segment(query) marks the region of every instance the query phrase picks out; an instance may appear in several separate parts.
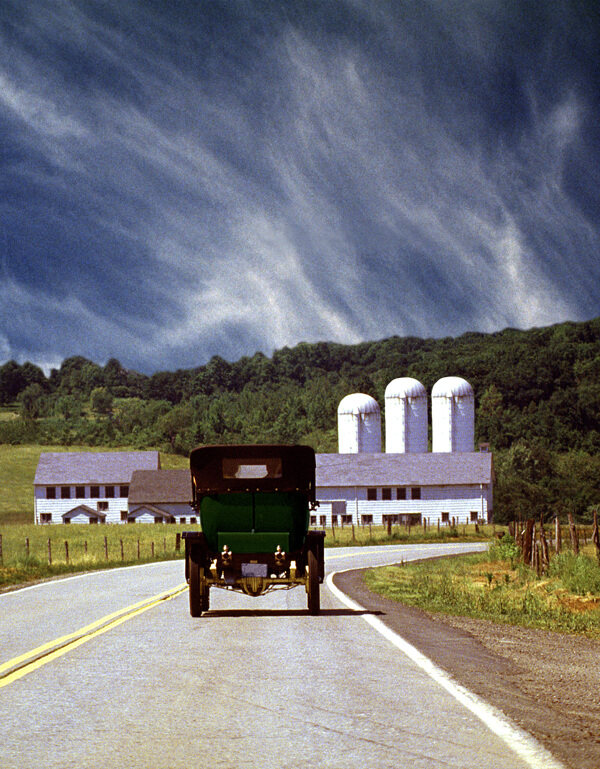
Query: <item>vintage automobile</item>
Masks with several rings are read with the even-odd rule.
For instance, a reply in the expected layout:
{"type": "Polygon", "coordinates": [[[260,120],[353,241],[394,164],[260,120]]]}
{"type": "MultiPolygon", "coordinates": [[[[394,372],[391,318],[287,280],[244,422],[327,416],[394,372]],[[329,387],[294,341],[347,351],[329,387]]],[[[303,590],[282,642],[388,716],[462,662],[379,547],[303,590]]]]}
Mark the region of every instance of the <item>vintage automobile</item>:
{"type": "Polygon", "coordinates": [[[324,532],[309,530],[310,511],[316,509],[315,488],[315,454],[312,448],[305,446],[270,445],[215,445],[194,449],[189,456],[192,485],[192,506],[198,512],[202,531],[184,531],[186,579],[189,585],[190,614],[196,618],[209,610],[210,587],[216,587],[242,592],[250,596],[258,596],[274,589],[288,589],[300,585],[306,587],[308,612],[317,615],[320,610],[320,586],[324,577],[324,532]]]}

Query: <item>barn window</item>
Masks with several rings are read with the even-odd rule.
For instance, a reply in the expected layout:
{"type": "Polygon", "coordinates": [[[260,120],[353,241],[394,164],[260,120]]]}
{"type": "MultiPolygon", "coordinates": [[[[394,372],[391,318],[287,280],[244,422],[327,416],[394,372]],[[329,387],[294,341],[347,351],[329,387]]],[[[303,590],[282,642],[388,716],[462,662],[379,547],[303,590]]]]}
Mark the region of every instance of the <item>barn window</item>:
{"type": "Polygon", "coordinates": [[[319,525],[325,527],[326,525],[326,515],[323,515],[319,516],[319,525]]]}
{"type": "Polygon", "coordinates": [[[478,512],[476,511],[470,511],[470,521],[473,522],[477,522],[478,518],[478,512]]]}
{"type": "Polygon", "coordinates": [[[352,524],[352,516],[351,514],[347,514],[345,515],[341,515],[341,519],[342,525],[348,524],[352,524]]]}
{"type": "Polygon", "coordinates": [[[377,500],[377,489],[375,488],[368,488],[367,491],[367,500],[369,501],[373,501],[377,500]]]}
{"type": "Polygon", "coordinates": [[[50,513],[41,513],[40,516],[40,523],[45,524],[51,523],[52,521],[52,514],[50,513]]]}
{"type": "Polygon", "coordinates": [[[71,491],[70,487],[66,486],[62,486],[64,487],[61,487],[61,499],[70,499],[71,497],[71,491]]]}
{"type": "Polygon", "coordinates": [[[84,498],[85,498],[85,487],[83,486],[76,486],[75,491],[75,497],[79,499],[84,498]]]}
{"type": "Polygon", "coordinates": [[[383,488],[382,491],[382,500],[391,500],[392,496],[391,495],[391,488],[383,488]]]}
{"type": "Polygon", "coordinates": [[[190,517],[190,524],[196,524],[197,522],[197,518],[195,517],[190,517]]]}
{"type": "Polygon", "coordinates": [[[449,522],[449,513],[447,512],[442,512],[441,515],[441,521],[447,523],[449,522]]]}
{"type": "Polygon", "coordinates": [[[361,521],[363,525],[368,525],[373,523],[373,515],[369,514],[365,514],[361,516],[361,521]]]}
{"type": "Polygon", "coordinates": [[[108,485],[110,486],[105,486],[105,494],[104,496],[108,498],[114,498],[115,496],[115,487],[112,485],[108,485]]]}
{"type": "Polygon", "coordinates": [[[56,488],[52,486],[53,487],[46,487],[46,499],[55,499],[56,497],[56,488]]]}
{"type": "Polygon", "coordinates": [[[399,500],[406,500],[406,488],[402,487],[400,487],[396,489],[396,499],[399,500]]]}
{"type": "Polygon", "coordinates": [[[127,498],[129,493],[129,486],[127,485],[121,485],[119,488],[119,496],[123,498],[127,498]]]}
{"type": "Polygon", "coordinates": [[[128,512],[123,510],[121,511],[120,512],[120,518],[122,522],[126,522],[128,518],[128,512]]]}
{"type": "Polygon", "coordinates": [[[100,520],[96,517],[90,517],[89,522],[91,524],[98,524],[98,520],[100,520]]]}
{"type": "Polygon", "coordinates": [[[180,524],[186,524],[186,519],[185,517],[181,517],[180,520],[180,524]]]}
{"type": "Polygon", "coordinates": [[[98,501],[97,504],[97,510],[100,511],[108,511],[108,507],[109,503],[106,501],[98,501]]]}
{"type": "Polygon", "coordinates": [[[90,497],[93,498],[98,498],[100,495],[100,487],[98,486],[91,486],[90,489],[90,497]]]}
{"type": "Polygon", "coordinates": [[[419,487],[413,487],[411,490],[411,499],[416,500],[421,499],[421,488],[419,487]]]}
{"type": "Polygon", "coordinates": [[[310,525],[315,527],[317,519],[315,515],[311,515],[313,516],[310,516],[310,525]]]}

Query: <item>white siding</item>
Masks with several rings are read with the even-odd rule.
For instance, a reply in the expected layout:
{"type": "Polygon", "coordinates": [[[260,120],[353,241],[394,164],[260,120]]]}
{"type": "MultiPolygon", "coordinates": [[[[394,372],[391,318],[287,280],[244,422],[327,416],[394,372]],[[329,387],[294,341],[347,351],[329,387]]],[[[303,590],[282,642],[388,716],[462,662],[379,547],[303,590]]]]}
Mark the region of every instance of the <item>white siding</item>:
{"type": "MultiPolygon", "coordinates": [[[[454,517],[456,524],[465,524],[471,522],[471,513],[476,511],[478,519],[487,520],[488,513],[486,500],[482,501],[481,496],[469,499],[461,500],[450,499],[440,500],[403,500],[381,501],[352,500],[347,502],[346,515],[352,515],[353,524],[360,524],[363,515],[371,515],[373,525],[382,525],[384,515],[420,514],[423,520],[427,520],[430,525],[437,525],[438,520],[441,521],[443,513],[448,513],[449,523],[454,517]]],[[[322,501],[317,511],[317,515],[326,515],[327,525],[331,525],[331,502],[322,501]]]]}
{"type": "MultiPolygon", "coordinates": [[[[326,515],[327,525],[331,523],[331,503],[335,500],[346,500],[346,515],[352,515],[352,522],[359,525],[363,515],[372,515],[374,525],[382,525],[382,515],[421,514],[422,519],[427,519],[432,526],[442,519],[442,513],[448,513],[449,522],[453,519],[462,524],[471,522],[471,513],[476,511],[478,519],[488,520],[488,496],[489,490],[485,486],[482,491],[478,486],[458,486],[456,487],[421,487],[421,499],[381,500],[381,487],[378,487],[378,499],[374,501],[367,500],[367,487],[345,487],[317,489],[317,499],[321,502],[316,515],[326,515]]],[[[395,486],[391,493],[395,497],[395,486]]]]}
{"type": "MultiPolygon", "coordinates": [[[[36,523],[40,523],[40,516],[48,513],[52,515],[51,523],[63,523],[62,515],[81,505],[85,505],[93,510],[97,510],[97,501],[108,502],[108,509],[97,511],[101,514],[106,515],[105,523],[121,523],[121,511],[128,511],[128,502],[127,498],[100,499],[95,498],[48,499],[36,497],[35,502],[35,517],[36,523]]],[[[88,519],[84,516],[77,516],[72,523],[87,523],[88,519]]]]}

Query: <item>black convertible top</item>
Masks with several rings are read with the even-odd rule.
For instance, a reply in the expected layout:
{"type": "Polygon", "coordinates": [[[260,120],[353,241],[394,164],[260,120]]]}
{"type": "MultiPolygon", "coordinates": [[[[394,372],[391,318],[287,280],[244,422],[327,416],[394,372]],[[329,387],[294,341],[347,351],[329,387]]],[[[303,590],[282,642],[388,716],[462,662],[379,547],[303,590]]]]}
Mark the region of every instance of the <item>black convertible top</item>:
{"type": "Polygon", "coordinates": [[[310,446],[293,445],[256,444],[252,445],[214,445],[195,448],[190,454],[190,463],[194,500],[203,495],[228,492],[265,491],[300,491],[306,493],[310,502],[315,502],[315,452],[310,446]]]}

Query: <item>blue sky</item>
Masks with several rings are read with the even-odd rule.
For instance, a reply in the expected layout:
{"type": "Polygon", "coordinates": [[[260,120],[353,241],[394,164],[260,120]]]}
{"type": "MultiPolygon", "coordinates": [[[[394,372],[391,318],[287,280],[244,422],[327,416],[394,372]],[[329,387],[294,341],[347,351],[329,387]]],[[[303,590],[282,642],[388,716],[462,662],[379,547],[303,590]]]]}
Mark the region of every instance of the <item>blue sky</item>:
{"type": "Polygon", "coordinates": [[[229,359],[307,341],[328,340],[349,343],[395,335],[443,336],[586,319],[600,315],[600,17],[593,1],[419,0],[238,1],[0,0],[0,360],[34,361],[47,370],[73,354],[103,363],[115,356],[126,366],[145,372],[204,364],[214,353],[229,359]]]}

